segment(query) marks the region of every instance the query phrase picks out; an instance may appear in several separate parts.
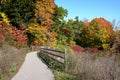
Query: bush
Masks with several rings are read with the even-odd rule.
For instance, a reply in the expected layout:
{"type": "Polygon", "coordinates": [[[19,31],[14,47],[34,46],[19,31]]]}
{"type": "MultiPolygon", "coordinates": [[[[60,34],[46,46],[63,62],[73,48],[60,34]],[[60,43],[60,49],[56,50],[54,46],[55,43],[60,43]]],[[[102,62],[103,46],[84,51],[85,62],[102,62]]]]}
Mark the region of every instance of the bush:
{"type": "Polygon", "coordinates": [[[72,50],[76,52],[83,52],[84,50],[85,49],[79,46],[71,46],[72,50]]]}
{"type": "Polygon", "coordinates": [[[28,39],[26,34],[25,36],[25,31],[19,30],[11,25],[4,22],[0,21],[0,41],[5,41],[9,44],[14,46],[19,47],[27,45],[28,39]]]}
{"type": "Polygon", "coordinates": [[[2,41],[9,37],[10,39],[10,35],[12,31],[11,25],[8,24],[2,21],[0,21],[0,41],[2,41]]]}
{"type": "MultiPolygon", "coordinates": [[[[25,35],[25,31],[20,30],[16,29],[18,28],[12,27],[12,33],[11,34],[12,40],[16,41],[15,42],[14,46],[19,47],[17,48],[27,45],[28,39],[27,35],[25,35]]],[[[9,42],[9,39],[8,40],[9,42]]]]}
{"type": "Polygon", "coordinates": [[[120,30],[116,30],[114,34],[111,39],[111,49],[110,50],[114,53],[120,53],[120,30]]]}

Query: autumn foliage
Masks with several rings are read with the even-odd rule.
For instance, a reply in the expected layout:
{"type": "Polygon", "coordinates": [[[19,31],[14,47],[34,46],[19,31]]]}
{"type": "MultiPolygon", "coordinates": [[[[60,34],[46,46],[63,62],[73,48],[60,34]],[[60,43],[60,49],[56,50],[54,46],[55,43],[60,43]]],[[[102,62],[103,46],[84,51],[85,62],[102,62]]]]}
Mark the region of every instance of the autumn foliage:
{"type": "MultiPolygon", "coordinates": [[[[55,0],[34,0],[36,1],[31,0],[31,2],[22,4],[22,5],[26,6],[27,9],[26,10],[22,10],[20,7],[20,12],[16,12],[19,10],[14,9],[16,10],[14,15],[18,17],[14,18],[11,18],[11,17],[8,13],[12,15],[12,11],[11,13],[8,8],[11,6],[15,8],[16,6],[16,2],[12,3],[15,5],[10,5],[6,6],[2,5],[0,9],[4,11],[0,13],[1,17],[0,18],[0,40],[4,40],[6,35],[10,36],[10,41],[11,39],[13,40],[15,45],[19,44],[24,45],[22,44],[35,45],[47,45],[51,46],[59,44],[67,45],[71,46],[76,45],[83,46],[81,47],[87,48],[89,47],[95,49],[108,50],[109,48],[109,46],[110,40],[114,32],[112,26],[112,25],[110,22],[103,18],[96,18],[90,21],[91,22],[86,21],[83,21],[79,20],[78,16],[75,17],[75,19],[70,19],[67,21],[64,20],[64,17],[68,14],[67,10],[62,7],[57,6],[54,1],[55,0]],[[17,23],[12,22],[17,20],[18,25],[12,26],[13,25],[17,23]],[[8,11],[7,10],[5,11],[4,12],[5,6],[8,11]],[[18,19],[22,18],[23,16],[23,20],[21,19],[21,21],[19,20],[18,19]],[[9,21],[9,19],[10,17],[10,20],[14,20],[13,21],[9,21]],[[4,13],[8,12],[7,15],[4,13]],[[27,6],[27,5],[29,5],[28,9],[27,6]],[[32,4],[30,7],[30,3],[32,4]],[[28,10],[28,12],[25,11],[28,10]],[[8,18],[7,16],[8,14],[8,18]]],[[[10,3],[11,4],[12,4],[11,0],[10,3]]],[[[9,40],[8,38],[5,39],[9,40]]],[[[77,47],[74,48],[77,49],[77,47]]]]}
{"type": "Polygon", "coordinates": [[[1,22],[0,20],[0,41],[9,41],[9,43],[11,39],[13,41],[12,44],[13,46],[18,47],[22,46],[23,45],[27,45],[27,41],[28,41],[27,35],[25,35],[25,31],[23,30],[24,31],[19,30],[15,27],[13,27],[10,23],[9,25],[9,21],[7,17],[4,13],[1,13],[3,19],[2,20],[1,22]]]}
{"type": "Polygon", "coordinates": [[[72,50],[76,52],[83,52],[85,49],[79,46],[71,46],[72,50]]]}
{"type": "Polygon", "coordinates": [[[103,18],[95,18],[96,21],[100,21],[106,29],[107,30],[109,35],[112,35],[113,31],[113,28],[111,23],[103,18]]]}
{"type": "Polygon", "coordinates": [[[85,47],[90,47],[97,48],[102,47],[104,49],[108,49],[109,45],[110,40],[109,42],[111,36],[113,32],[112,26],[108,21],[103,18],[97,18],[93,19],[90,23],[86,23],[86,25],[84,28],[83,26],[82,33],[81,37],[82,35],[82,40],[80,41],[84,44],[81,44],[85,47]]]}
{"type": "Polygon", "coordinates": [[[16,42],[16,46],[18,44],[23,45],[27,45],[27,41],[28,41],[27,35],[25,35],[25,31],[18,30],[17,28],[13,27],[12,28],[12,34],[11,32],[12,40],[13,38],[16,42]]]}
{"type": "Polygon", "coordinates": [[[11,25],[8,24],[2,21],[0,21],[0,41],[6,40],[5,39],[5,37],[9,36],[12,32],[12,30],[11,25]]]}
{"type": "Polygon", "coordinates": [[[37,24],[34,23],[30,23],[32,24],[28,25],[28,28],[26,30],[28,34],[29,38],[29,39],[33,39],[31,40],[31,44],[36,45],[51,45],[53,41],[54,43],[56,40],[56,36],[58,35],[54,32],[50,32],[46,27],[40,26],[40,25],[36,23],[37,24]]]}
{"type": "MultiPolygon", "coordinates": [[[[74,19],[70,19],[66,20],[63,18],[66,17],[68,13],[66,9],[55,4],[55,0],[2,0],[3,3],[0,3],[0,48],[2,48],[1,46],[4,42],[10,45],[18,48],[25,47],[29,47],[33,50],[32,46],[39,46],[37,47],[44,46],[56,47],[58,48],[65,49],[65,48],[68,50],[67,53],[75,53],[75,60],[73,57],[73,61],[72,61],[72,57],[69,58],[69,57],[69,55],[74,57],[73,55],[69,54],[66,55],[65,61],[67,61],[67,65],[65,67],[70,64],[69,59],[73,64],[69,66],[74,72],[73,67],[74,66],[78,66],[80,67],[76,67],[75,71],[79,71],[77,70],[80,69],[79,74],[82,70],[79,65],[80,57],[83,59],[83,64],[85,63],[85,66],[82,67],[89,71],[89,72],[93,71],[94,65],[92,69],[91,67],[91,63],[88,62],[92,62],[96,60],[98,62],[104,62],[103,58],[98,57],[98,61],[96,56],[106,56],[112,53],[120,53],[120,30],[114,30],[112,24],[104,18],[94,18],[94,19],[90,21],[84,20],[86,21],[79,20],[79,18],[77,15],[74,19]],[[87,67],[85,61],[91,69],[91,71],[88,70],[89,67],[87,67]],[[85,58],[81,56],[84,55],[88,57],[85,57],[85,58]],[[80,53],[82,55],[78,56],[76,56],[80,53]],[[94,54],[94,56],[88,55],[90,54],[94,54]],[[86,54],[82,54],[83,53],[88,53],[86,54]],[[78,60],[77,62],[74,61],[78,60]],[[91,59],[93,60],[88,60],[91,59]]],[[[95,62],[95,67],[98,66],[95,70],[98,70],[99,67],[95,62]]],[[[104,78],[102,76],[100,80],[104,78]]],[[[97,80],[97,78],[94,78],[94,80],[97,80]]],[[[1,78],[1,73],[0,75],[0,80],[1,78]]],[[[98,75],[99,75],[99,71],[98,71],[98,75]]],[[[82,72],[83,74],[84,76],[84,72],[82,72]]],[[[110,70],[112,66],[111,65],[110,70]]],[[[85,75],[87,75],[86,72],[85,75]]],[[[105,60],[107,59],[106,57],[105,60]]]]}
{"type": "Polygon", "coordinates": [[[55,6],[54,1],[55,0],[38,0],[35,5],[36,9],[35,10],[35,16],[36,18],[42,26],[51,26],[49,25],[53,24],[52,16],[53,16],[55,6]]]}

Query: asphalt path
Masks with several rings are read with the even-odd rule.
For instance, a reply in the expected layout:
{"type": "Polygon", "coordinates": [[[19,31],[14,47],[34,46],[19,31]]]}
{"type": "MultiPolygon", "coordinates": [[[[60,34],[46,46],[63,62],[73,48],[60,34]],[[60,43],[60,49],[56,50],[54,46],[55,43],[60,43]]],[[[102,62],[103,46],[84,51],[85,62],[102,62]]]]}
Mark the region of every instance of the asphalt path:
{"type": "Polygon", "coordinates": [[[24,62],[17,74],[11,79],[14,80],[54,80],[54,76],[52,72],[47,66],[46,63],[45,65],[39,57],[38,59],[37,52],[32,52],[27,54],[24,62]]]}

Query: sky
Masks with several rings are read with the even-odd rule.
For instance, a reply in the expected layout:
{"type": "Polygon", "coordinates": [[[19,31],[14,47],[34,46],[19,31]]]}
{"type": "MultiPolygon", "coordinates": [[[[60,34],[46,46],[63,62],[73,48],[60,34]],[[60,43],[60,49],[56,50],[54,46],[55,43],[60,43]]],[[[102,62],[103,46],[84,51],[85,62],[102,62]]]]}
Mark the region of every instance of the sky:
{"type": "Polygon", "coordinates": [[[68,13],[68,16],[64,19],[68,20],[66,19],[72,19],[70,18],[74,19],[77,15],[78,16],[80,20],[88,19],[89,21],[95,18],[103,17],[104,18],[111,22],[113,20],[120,21],[120,0],[55,0],[55,2],[58,6],[62,6],[63,8],[67,9],[68,13]]]}

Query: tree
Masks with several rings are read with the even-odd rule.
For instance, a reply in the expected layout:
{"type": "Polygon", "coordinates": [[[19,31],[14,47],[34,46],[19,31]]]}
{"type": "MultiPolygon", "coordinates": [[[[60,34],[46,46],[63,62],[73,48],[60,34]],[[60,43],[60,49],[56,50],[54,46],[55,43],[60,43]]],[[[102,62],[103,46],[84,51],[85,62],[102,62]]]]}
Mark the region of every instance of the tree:
{"type": "Polygon", "coordinates": [[[46,27],[43,27],[37,23],[31,23],[30,25],[29,23],[27,30],[26,28],[28,36],[28,37],[31,44],[36,45],[47,45],[52,46],[52,42],[55,42],[56,41],[56,37],[57,35],[54,31],[50,32],[49,31],[46,27]]]}
{"type": "Polygon", "coordinates": [[[40,22],[41,26],[43,26],[50,27],[53,23],[52,17],[53,17],[55,5],[54,2],[54,0],[38,0],[35,5],[36,9],[35,10],[35,16],[38,22],[40,22]]]}
{"type": "Polygon", "coordinates": [[[103,18],[97,18],[93,19],[89,24],[88,22],[84,28],[83,27],[82,33],[82,37],[81,35],[82,39],[81,41],[82,45],[82,46],[87,47],[97,47],[95,48],[103,47],[105,49],[109,48],[108,47],[110,37],[112,33],[112,26],[108,21],[103,18]]]}
{"type": "Polygon", "coordinates": [[[31,19],[34,17],[34,8],[35,10],[34,4],[34,0],[13,0],[15,1],[12,0],[11,1],[7,1],[7,2],[1,5],[1,11],[4,12],[8,15],[8,17],[13,25],[17,25],[17,27],[19,23],[28,23],[30,20],[31,19]]]}
{"type": "Polygon", "coordinates": [[[65,18],[68,14],[68,11],[62,7],[58,7],[56,4],[54,15],[53,13],[53,20],[55,23],[56,24],[62,23],[60,22],[64,20],[64,16],[65,18]]]}
{"type": "Polygon", "coordinates": [[[111,34],[112,36],[113,31],[113,27],[111,23],[103,18],[95,18],[95,20],[101,22],[108,32],[109,37],[111,34]]]}
{"type": "Polygon", "coordinates": [[[63,27],[64,25],[65,27],[66,21],[64,19],[65,15],[66,17],[68,13],[67,10],[62,7],[58,7],[56,4],[54,11],[55,10],[53,15],[53,19],[54,23],[52,26],[52,29],[57,32],[59,32],[59,29],[63,27]]]}
{"type": "Polygon", "coordinates": [[[85,23],[84,22],[79,20],[79,18],[75,17],[74,26],[73,24],[74,28],[73,31],[74,29],[75,38],[74,39],[77,45],[80,45],[82,43],[80,42],[82,38],[81,39],[82,29],[85,25],[85,23]]]}

